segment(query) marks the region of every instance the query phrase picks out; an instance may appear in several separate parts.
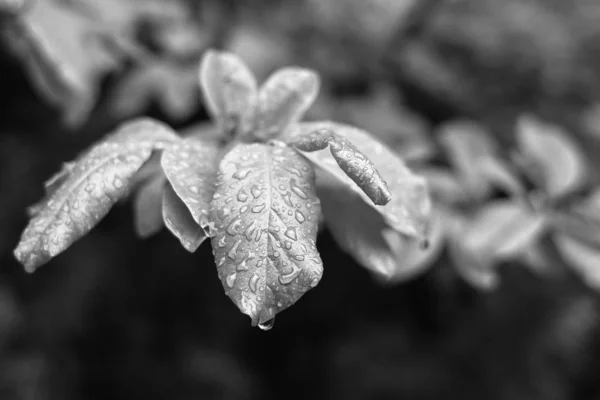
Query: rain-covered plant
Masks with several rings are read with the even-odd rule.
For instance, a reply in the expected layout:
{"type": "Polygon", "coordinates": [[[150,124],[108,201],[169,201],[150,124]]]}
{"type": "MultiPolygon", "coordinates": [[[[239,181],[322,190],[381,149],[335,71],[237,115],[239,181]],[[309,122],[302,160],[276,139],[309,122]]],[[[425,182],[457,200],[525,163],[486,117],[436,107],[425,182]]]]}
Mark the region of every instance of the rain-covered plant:
{"type": "Polygon", "coordinates": [[[250,316],[253,324],[265,329],[271,327],[275,315],[293,304],[307,291],[317,285],[323,273],[323,266],[315,243],[322,214],[338,243],[366,266],[387,276],[410,275],[412,266],[420,263],[398,263],[398,256],[427,243],[428,217],[431,208],[425,179],[412,173],[399,157],[363,130],[334,122],[298,122],[317,97],[319,78],[314,72],[300,68],[283,68],[273,73],[259,88],[252,74],[238,57],[229,53],[208,51],[201,62],[199,75],[206,106],[216,124],[203,134],[179,135],[162,123],[145,118],[125,123],[46,182],[46,198],[30,209],[31,218],[14,253],[17,259],[31,272],[63,251],[88,232],[104,217],[116,202],[135,190],[136,229],[141,236],[151,235],[165,225],[191,253],[210,237],[218,273],[226,293],[242,312],[250,316]]]}

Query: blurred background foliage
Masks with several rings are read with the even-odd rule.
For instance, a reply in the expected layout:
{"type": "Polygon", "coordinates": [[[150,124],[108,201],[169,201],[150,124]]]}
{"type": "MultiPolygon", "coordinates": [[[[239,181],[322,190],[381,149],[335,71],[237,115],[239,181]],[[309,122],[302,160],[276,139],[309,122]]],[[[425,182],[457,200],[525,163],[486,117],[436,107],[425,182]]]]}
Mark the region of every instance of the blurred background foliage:
{"type": "Polygon", "coordinates": [[[599,399],[600,339],[598,290],[600,283],[600,33],[598,0],[250,0],[0,0],[1,113],[0,122],[0,399],[205,399],[302,398],[363,399],[599,399]],[[435,205],[431,247],[420,253],[393,241],[386,243],[398,259],[398,273],[385,283],[353,260],[324,227],[317,242],[327,271],[321,284],[280,319],[269,333],[253,329],[222,292],[208,245],[189,255],[166,230],[142,242],[135,237],[131,204],[118,205],[94,231],[36,273],[27,276],[11,255],[27,219],[26,208],[43,196],[43,182],[62,165],[125,119],[147,114],[182,130],[194,130],[208,119],[197,88],[197,64],[204,50],[211,46],[239,53],[261,80],[283,65],[300,65],[320,72],[324,87],[308,118],[341,120],[368,130],[403,156],[412,168],[427,176],[435,205]]]}

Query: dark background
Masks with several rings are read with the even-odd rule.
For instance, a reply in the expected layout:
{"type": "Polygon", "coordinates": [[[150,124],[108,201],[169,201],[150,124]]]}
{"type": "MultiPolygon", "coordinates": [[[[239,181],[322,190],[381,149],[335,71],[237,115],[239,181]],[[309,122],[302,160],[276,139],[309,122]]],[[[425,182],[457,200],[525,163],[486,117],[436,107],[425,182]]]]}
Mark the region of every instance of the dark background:
{"type": "MultiPolygon", "coordinates": [[[[208,243],[190,255],[167,230],[145,241],[135,237],[130,203],[118,204],[92,232],[34,274],[27,275],[11,254],[27,221],[26,208],[43,196],[43,182],[65,162],[107,133],[124,117],[114,111],[111,93],[131,66],[102,75],[95,109],[77,125],[65,125],[61,108],[48,102],[27,74],[24,63],[4,40],[0,58],[0,399],[291,399],[308,398],[365,399],[600,399],[599,298],[575,277],[540,277],[518,265],[504,265],[500,289],[487,293],[476,290],[457,277],[445,253],[428,272],[408,282],[384,286],[338,248],[326,229],[320,233],[318,245],[326,270],[320,285],[278,318],[275,327],[267,333],[254,328],[223,293],[208,243]]],[[[367,1],[374,17],[366,20],[360,1],[275,1],[237,2],[211,2],[210,45],[243,50],[260,78],[279,65],[296,64],[313,68],[322,74],[326,94],[333,105],[349,100],[368,103],[381,87],[400,95],[403,101],[398,113],[407,116],[407,130],[416,126],[430,132],[440,123],[459,118],[475,119],[492,130],[502,143],[511,143],[515,117],[530,111],[567,127],[597,161],[598,131],[589,112],[600,98],[600,4],[595,0],[517,0],[407,1],[405,10],[386,21],[386,7],[393,7],[393,1],[367,1]]],[[[169,115],[155,98],[131,114],[152,116],[180,129],[207,119],[201,104],[182,117],[169,115]]],[[[139,41],[158,53],[151,39],[139,25],[139,41]]]]}

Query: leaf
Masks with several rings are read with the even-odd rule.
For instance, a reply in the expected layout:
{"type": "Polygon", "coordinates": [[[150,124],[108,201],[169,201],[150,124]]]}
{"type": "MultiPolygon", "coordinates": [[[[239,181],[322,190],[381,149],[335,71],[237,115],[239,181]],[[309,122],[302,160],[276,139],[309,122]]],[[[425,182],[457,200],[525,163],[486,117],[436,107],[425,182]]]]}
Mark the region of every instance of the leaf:
{"type": "Polygon", "coordinates": [[[314,170],[308,161],[289,147],[276,145],[252,144],[237,144],[223,159],[220,164],[216,190],[212,204],[212,216],[218,232],[211,240],[219,275],[226,292],[243,313],[251,316],[253,325],[268,328],[267,322],[273,319],[275,315],[293,304],[308,290],[318,284],[323,272],[322,262],[315,246],[320,210],[320,203],[316,195],[314,170]]]}
{"type": "Polygon", "coordinates": [[[405,234],[423,240],[427,237],[427,228],[431,207],[426,180],[412,172],[398,156],[366,132],[355,127],[327,121],[321,122],[298,123],[284,135],[292,140],[296,137],[319,130],[333,131],[338,135],[346,138],[357,145],[367,158],[372,161],[380,175],[386,183],[392,198],[390,202],[384,207],[376,206],[363,191],[354,185],[353,181],[341,171],[333,158],[325,152],[317,152],[302,154],[307,158],[323,169],[331,173],[358,193],[367,203],[384,216],[385,221],[394,229],[405,234]]]}
{"type": "Polygon", "coordinates": [[[581,150],[573,140],[560,127],[544,123],[531,116],[525,116],[518,120],[517,139],[519,147],[524,156],[531,160],[535,168],[540,171],[539,183],[549,196],[556,198],[564,196],[580,188],[586,182],[586,163],[585,158],[581,150]]]}
{"type": "Polygon", "coordinates": [[[339,136],[331,130],[322,129],[296,136],[290,141],[290,145],[304,152],[312,152],[325,149],[329,146],[333,158],[341,169],[372,201],[376,205],[385,205],[392,199],[386,183],[380,175],[375,166],[356,146],[343,136],[339,136]]]}
{"type": "Polygon", "coordinates": [[[202,242],[208,237],[204,230],[194,220],[191,215],[188,208],[178,196],[174,190],[171,184],[166,184],[164,190],[162,200],[162,215],[165,225],[173,235],[179,239],[183,247],[190,252],[195,252],[202,242]]]}
{"type": "Polygon", "coordinates": [[[14,253],[16,258],[31,272],[67,248],[74,242],[92,229],[106,214],[118,200],[126,195],[137,171],[150,157],[154,149],[163,148],[172,141],[177,139],[176,134],[163,124],[147,119],[140,119],[120,126],[102,142],[94,146],[75,161],[75,165],[69,175],[55,191],[46,198],[44,207],[40,207],[39,211],[29,222],[14,253]]]}
{"type": "Polygon", "coordinates": [[[361,197],[329,173],[322,171],[317,177],[317,193],[322,203],[322,209],[328,229],[342,250],[349,254],[360,264],[377,275],[388,281],[397,281],[411,277],[423,271],[430,265],[430,261],[440,248],[441,238],[432,238],[435,244],[427,250],[421,249],[419,241],[407,237],[388,227],[382,215],[365,203],[361,197]]]}
{"type": "Polygon", "coordinates": [[[426,179],[432,198],[445,204],[454,204],[463,202],[467,200],[468,196],[465,189],[459,180],[450,170],[441,168],[431,167],[420,169],[416,171],[426,179]]]}
{"type": "Polygon", "coordinates": [[[109,103],[116,117],[128,117],[145,112],[156,102],[168,117],[174,120],[181,120],[190,116],[195,110],[199,100],[196,86],[197,72],[196,64],[191,65],[179,64],[163,60],[155,59],[141,64],[136,67],[119,82],[111,96],[109,103]]]}
{"type": "Polygon", "coordinates": [[[175,192],[187,207],[193,218],[202,229],[209,229],[209,216],[220,155],[220,148],[218,144],[212,141],[201,140],[197,138],[188,138],[180,141],[164,151],[161,162],[164,171],[175,192]]]}
{"type": "Polygon", "coordinates": [[[254,135],[259,139],[266,140],[278,136],[290,125],[300,120],[316,99],[321,84],[318,75],[313,71],[301,68],[284,68],[278,70],[269,77],[260,89],[258,96],[259,128],[254,135]]]}
{"type": "Polygon", "coordinates": [[[245,134],[253,130],[258,98],[257,83],[252,73],[240,58],[231,53],[208,50],[204,55],[201,62],[199,74],[201,87],[208,111],[216,121],[226,136],[234,133],[245,134]]]}
{"type": "Polygon", "coordinates": [[[587,245],[572,237],[562,234],[555,234],[553,237],[556,246],[566,262],[579,274],[587,285],[596,290],[600,290],[600,250],[587,245]]]}
{"type": "Polygon", "coordinates": [[[162,213],[163,193],[166,182],[166,178],[163,174],[159,174],[143,184],[137,191],[133,200],[135,230],[138,236],[142,238],[147,238],[159,232],[164,226],[162,213]]]}

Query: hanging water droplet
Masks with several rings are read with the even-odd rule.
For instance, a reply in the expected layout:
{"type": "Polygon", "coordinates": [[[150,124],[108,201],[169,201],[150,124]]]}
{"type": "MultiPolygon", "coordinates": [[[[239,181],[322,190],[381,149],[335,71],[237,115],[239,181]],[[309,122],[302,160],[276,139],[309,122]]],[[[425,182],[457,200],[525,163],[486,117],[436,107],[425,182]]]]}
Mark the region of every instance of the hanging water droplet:
{"type": "Polygon", "coordinates": [[[261,330],[266,331],[267,331],[273,328],[275,321],[275,317],[273,317],[273,318],[269,320],[262,323],[259,323],[258,326],[261,330]]]}
{"type": "Polygon", "coordinates": [[[259,204],[253,207],[251,210],[254,213],[259,213],[263,211],[265,209],[266,205],[265,203],[261,203],[263,204],[259,204]]]}
{"type": "Polygon", "coordinates": [[[310,282],[310,286],[314,288],[314,287],[318,284],[319,280],[318,278],[315,278],[310,282]]]}
{"type": "Polygon", "coordinates": [[[226,281],[227,285],[229,288],[233,288],[237,274],[238,273],[234,273],[228,276],[227,275],[226,281]]]}
{"type": "Polygon", "coordinates": [[[249,280],[249,287],[253,293],[256,293],[257,285],[259,278],[260,277],[256,274],[253,274],[251,278],[249,280]]]}
{"type": "Polygon", "coordinates": [[[305,217],[301,212],[297,210],[295,213],[295,217],[298,222],[303,223],[305,221],[305,217]]]}

